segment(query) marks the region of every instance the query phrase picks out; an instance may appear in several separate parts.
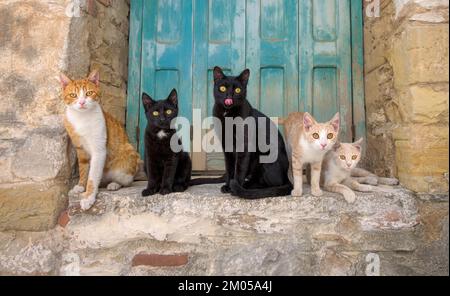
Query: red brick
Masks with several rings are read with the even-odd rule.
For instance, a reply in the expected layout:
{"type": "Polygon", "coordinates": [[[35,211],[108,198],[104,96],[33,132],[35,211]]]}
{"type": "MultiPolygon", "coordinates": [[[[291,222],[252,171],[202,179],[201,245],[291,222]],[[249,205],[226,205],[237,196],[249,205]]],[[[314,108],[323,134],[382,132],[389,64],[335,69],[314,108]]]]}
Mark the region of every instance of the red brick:
{"type": "Polygon", "coordinates": [[[138,266],[142,266],[165,267],[172,267],[183,266],[188,263],[188,255],[186,254],[167,255],[151,254],[145,254],[141,253],[134,256],[132,263],[133,267],[138,266]]]}
{"type": "Polygon", "coordinates": [[[61,227],[65,228],[70,221],[70,219],[68,211],[67,210],[62,213],[61,214],[58,219],[58,223],[61,227]]]}

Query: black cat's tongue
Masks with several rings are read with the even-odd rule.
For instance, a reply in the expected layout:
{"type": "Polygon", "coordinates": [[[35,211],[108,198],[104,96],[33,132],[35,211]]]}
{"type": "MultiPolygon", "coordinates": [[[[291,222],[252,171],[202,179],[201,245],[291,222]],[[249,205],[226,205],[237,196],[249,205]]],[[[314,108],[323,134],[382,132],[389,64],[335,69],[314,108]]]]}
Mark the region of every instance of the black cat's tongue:
{"type": "Polygon", "coordinates": [[[232,106],[234,103],[233,99],[226,99],[224,103],[225,103],[226,106],[232,106]]]}

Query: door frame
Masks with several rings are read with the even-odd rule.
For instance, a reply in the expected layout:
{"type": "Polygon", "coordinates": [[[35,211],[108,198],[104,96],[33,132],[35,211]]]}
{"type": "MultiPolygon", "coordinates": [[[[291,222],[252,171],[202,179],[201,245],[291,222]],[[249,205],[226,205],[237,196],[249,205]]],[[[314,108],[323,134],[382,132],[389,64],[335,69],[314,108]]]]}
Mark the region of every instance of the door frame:
{"type": "MultiPolygon", "coordinates": [[[[143,154],[143,144],[140,140],[143,133],[139,127],[139,117],[145,115],[141,106],[141,96],[142,56],[143,9],[145,0],[130,0],[130,24],[129,45],[128,86],[127,99],[126,122],[126,130],[131,143],[143,154]]],[[[364,85],[364,53],[363,18],[363,0],[358,1],[350,1],[351,13],[351,33],[352,87],[353,91],[352,104],[352,113],[353,122],[351,127],[354,140],[364,137],[367,142],[366,131],[365,96],[364,85]]]]}

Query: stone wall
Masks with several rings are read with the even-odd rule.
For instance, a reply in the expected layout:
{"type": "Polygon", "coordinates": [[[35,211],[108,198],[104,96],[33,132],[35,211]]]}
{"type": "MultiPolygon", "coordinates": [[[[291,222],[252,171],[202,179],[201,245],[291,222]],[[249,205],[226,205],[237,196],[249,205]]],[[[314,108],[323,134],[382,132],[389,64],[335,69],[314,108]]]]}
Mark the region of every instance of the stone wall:
{"type": "Polygon", "coordinates": [[[67,203],[67,192],[74,175],[75,158],[62,123],[64,105],[60,97],[60,86],[56,78],[61,70],[71,76],[77,78],[87,75],[89,68],[98,67],[102,74],[103,99],[106,109],[124,122],[128,42],[127,38],[129,5],[128,1],[118,0],[111,1],[101,0],[74,1],[64,0],[55,1],[47,0],[3,0],[0,4],[0,86],[1,93],[0,108],[0,230],[43,230],[53,227],[60,213],[67,203]],[[67,8],[74,3],[81,3],[80,15],[67,8]]]}
{"type": "Polygon", "coordinates": [[[129,0],[101,0],[89,13],[89,31],[88,46],[91,57],[91,69],[95,68],[99,69],[102,93],[102,104],[105,110],[125,124],[128,67],[128,63],[129,5],[129,0]]]}
{"type": "Polygon", "coordinates": [[[442,0],[430,1],[414,0],[381,1],[380,17],[365,17],[365,64],[366,102],[367,114],[369,167],[379,175],[398,176],[404,186],[416,192],[437,193],[448,193],[448,126],[449,106],[448,13],[448,1],[442,0]]]}

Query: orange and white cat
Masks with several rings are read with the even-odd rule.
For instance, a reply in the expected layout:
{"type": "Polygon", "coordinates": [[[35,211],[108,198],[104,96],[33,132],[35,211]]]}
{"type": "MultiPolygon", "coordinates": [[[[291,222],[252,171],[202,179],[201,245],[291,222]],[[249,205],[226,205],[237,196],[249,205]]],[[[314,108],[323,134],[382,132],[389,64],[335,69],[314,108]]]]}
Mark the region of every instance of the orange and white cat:
{"type": "Polygon", "coordinates": [[[369,183],[373,185],[383,184],[384,185],[398,185],[398,180],[391,178],[381,178],[363,169],[357,168],[357,166],[361,159],[363,138],[354,143],[337,143],[331,151],[327,153],[324,160],[322,170],[322,176],[321,181],[325,190],[342,194],[348,203],[353,203],[356,199],[356,195],[353,191],[368,192],[378,191],[378,188],[370,185],[360,184],[363,183],[369,183]]]}
{"type": "Polygon", "coordinates": [[[311,193],[315,196],[322,196],[323,193],[320,187],[320,180],[322,164],[323,159],[327,152],[331,150],[337,141],[340,128],[340,117],[338,112],[332,120],[326,123],[319,123],[308,113],[304,113],[296,112],[289,115],[285,122],[285,133],[287,144],[288,155],[290,159],[290,164],[289,177],[294,185],[294,189],[291,196],[299,197],[303,195],[303,167],[306,163],[311,165],[311,193]]]}
{"type": "Polygon", "coordinates": [[[83,211],[91,208],[95,202],[99,186],[106,185],[108,190],[115,191],[122,187],[131,185],[139,169],[141,162],[138,154],[129,142],[125,131],[120,122],[102,109],[100,102],[99,73],[95,69],[87,78],[73,81],[63,74],[59,76],[63,91],[63,99],[66,105],[64,125],[77,151],[80,177],[79,183],[71,190],[71,194],[83,193],[80,204],[83,211]]]}

